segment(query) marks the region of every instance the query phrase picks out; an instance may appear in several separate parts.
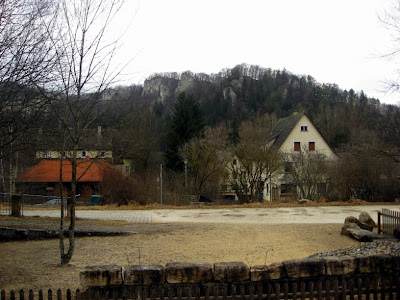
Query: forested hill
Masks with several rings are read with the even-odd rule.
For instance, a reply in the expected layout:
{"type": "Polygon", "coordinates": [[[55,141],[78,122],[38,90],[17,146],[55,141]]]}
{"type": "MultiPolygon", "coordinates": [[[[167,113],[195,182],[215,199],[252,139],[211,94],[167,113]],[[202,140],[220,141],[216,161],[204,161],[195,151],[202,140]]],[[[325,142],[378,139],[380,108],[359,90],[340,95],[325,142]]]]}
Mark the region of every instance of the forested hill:
{"type": "MultiPolygon", "coordinates": [[[[295,75],[286,70],[273,70],[257,66],[241,64],[231,69],[225,69],[217,74],[208,75],[203,73],[195,74],[191,72],[154,74],[145,81],[143,86],[123,87],[117,88],[113,97],[123,98],[130,103],[152,103],[156,112],[160,117],[168,115],[171,110],[179,92],[183,91],[194,94],[201,104],[204,111],[208,125],[213,126],[230,120],[234,117],[241,121],[250,119],[265,114],[275,115],[279,118],[289,116],[294,110],[306,112],[330,144],[335,147],[354,143],[353,139],[364,138],[369,141],[372,135],[388,146],[400,147],[400,110],[398,106],[382,104],[378,99],[370,98],[361,91],[344,90],[335,84],[318,83],[311,75],[295,75]]],[[[113,119],[112,115],[108,114],[102,118],[101,122],[109,122],[113,119]]],[[[112,114],[116,117],[115,108],[112,114]]]]}

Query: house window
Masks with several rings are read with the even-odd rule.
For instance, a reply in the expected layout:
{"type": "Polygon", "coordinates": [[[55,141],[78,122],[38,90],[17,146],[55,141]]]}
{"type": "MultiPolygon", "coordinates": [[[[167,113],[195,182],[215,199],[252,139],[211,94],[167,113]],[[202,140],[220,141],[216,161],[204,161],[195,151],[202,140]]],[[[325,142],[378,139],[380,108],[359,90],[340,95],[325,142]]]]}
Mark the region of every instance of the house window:
{"type": "Polygon", "coordinates": [[[297,188],[295,184],[281,184],[281,194],[292,194],[296,193],[296,188],[297,188]]]}
{"type": "Polygon", "coordinates": [[[87,152],[83,150],[84,151],[81,151],[79,156],[82,158],[86,158],[87,154],[87,152]]]}
{"type": "Polygon", "coordinates": [[[304,132],[308,131],[308,126],[301,126],[301,131],[304,132]]]}
{"type": "Polygon", "coordinates": [[[40,154],[40,158],[51,158],[51,154],[50,151],[41,151],[40,154]]]}
{"type": "Polygon", "coordinates": [[[300,151],[300,142],[294,142],[294,151],[300,151]]]}
{"type": "Polygon", "coordinates": [[[131,169],[130,166],[125,166],[125,173],[128,174],[129,174],[131,169]]]}
{"type": "Polygon", "coordinates": [[[284,165],[284,172],[286,173],[290,173],[292,169],[292,163],[290,162],[285,162],[284,165]]]}
{"type": "Polygon", "coordinates": [[[315,142],[309,142],[309,151],[315,151],[315,142]]]}
{"type": "Polygon", "coordinates": [[[100,150],[99,157],[101,158],[105,158],[107,155],[106,151],[102,150],[101,152],[100,150]]]}

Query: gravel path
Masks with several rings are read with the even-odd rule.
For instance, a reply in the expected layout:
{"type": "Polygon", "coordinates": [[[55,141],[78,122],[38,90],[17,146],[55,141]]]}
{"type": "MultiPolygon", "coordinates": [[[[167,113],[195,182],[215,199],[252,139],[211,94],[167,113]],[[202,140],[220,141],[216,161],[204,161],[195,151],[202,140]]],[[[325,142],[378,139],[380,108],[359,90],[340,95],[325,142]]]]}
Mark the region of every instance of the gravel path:
{"type": "MultiPolygon", "coordinates": [[[[382,205],[359,205],[357,206],[317,206],[279,207],[245,208],[213,209],[209,208],[205,209],[171,209],[149,210],[78,210],[76,212],[77,218],[105,220],[119,220],[134,223],[209,223],[234,224],[342,224],[345,218],[349,216],[353,216],[358,217],[361,211],[369,213],[376,223],[377,219],[377,212],[382,210],[382,205]]],[[[35,210],[24,210],[24,216],[46,216],[55,218],[59,217],[59,211],[55,210],[35,210]]],[[[399,211],[399,205],[385,205],[384,207],[388,209],[399,211]]]]}
{"type": "Polygon", "coordinates": [[[400,241],[373,241],[375,242],[361,243],[360,245],[356,245],[337,250],[314,254],[309,257],[315,257],[338,256],[356,256],[375,255],[382,254],[387,255],[400,256],[400,241]]]}

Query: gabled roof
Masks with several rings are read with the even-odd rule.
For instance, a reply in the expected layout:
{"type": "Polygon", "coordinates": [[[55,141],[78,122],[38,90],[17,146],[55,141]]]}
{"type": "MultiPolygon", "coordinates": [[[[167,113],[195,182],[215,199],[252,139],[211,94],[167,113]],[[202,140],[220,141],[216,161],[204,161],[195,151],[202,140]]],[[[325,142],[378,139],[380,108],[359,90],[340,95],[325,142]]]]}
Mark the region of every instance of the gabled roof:
{"type": "Polygon", "coordinates": [[[304,114],[305,113],[299,113],[279,120],[272,131],[271,135],[267,142],[269,142],[273,141],[273,145],[277,148],[279,149],[288,136],[304,114]]]}
{"type": "MultiPolygon", "coordinates": [[[[44,160],[31,168],[26,172],[18,177],[15,181],[20,182],[59,182],[60,178],[60,160],[57,159],[53,160],[44,160]]],[[[112,166],[105,161],[79,160],[77,168],[77,178],[81,177],[78,182],[98,182],[103,181],[105,172],[111,170],[112,166]]],[[[72,176],[72,166],[70,160],[63,160],[63,182],[71,182],[72,176]]]]}

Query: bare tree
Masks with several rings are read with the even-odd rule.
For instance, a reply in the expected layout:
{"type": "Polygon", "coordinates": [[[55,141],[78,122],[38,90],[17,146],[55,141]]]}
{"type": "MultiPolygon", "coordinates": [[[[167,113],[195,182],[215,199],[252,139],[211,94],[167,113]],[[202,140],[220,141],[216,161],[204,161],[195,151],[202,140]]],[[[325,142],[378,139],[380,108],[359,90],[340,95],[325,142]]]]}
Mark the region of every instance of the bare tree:
{"type": "Polygon", "coordinates": [[[103,96],[103,91],[113,84],[122,69],[113,65],[120,38],[114,38],[110,41],[107,32],[121,7],[123,0],[61,0],[57,2],[55,20],[56,34],[51,34],[51,42],[56,58],[56,64],[53,71],[53,81],[46,84],[42,90],[58,120],[61,130],[65,135],[65,145],[69,149],[61,149],[61,154],[66,150],[71,154],[67,158],[60,155],[62,159],[66,158],[70,161],[72,168],[71,193],[68,200],[68,213],[69,221],[68,234],[69,246],[68,251],[64,251],[63,222],[60,223],[60,242],[61,264],[65,264],[69,262],[74,252],[75,244],[74,232],[75,228],[75,212],[78,180],[77,169],[79,163],[78,152],[86,130],[106,108],[108,99],[103,96]]]}
{"type": "Polygon", "coordinates": [[[328,175],[329,161],[324,153],[317,151],[309,151],[306,145],[301,150],[287,154],[286,161],[289,165],[290,163],[288,178],[290,182],[297,186],[298,196],[305,199],[316,200],[320,193],[319,187],[325,186],[328,180],[328,175]]]}
{"type": "Polygon", "coordinates": [[[29,146],[31,139],[27,138],[31,133],[29,129],[35,126],[45,110],[45,104],[35,86],[44,83],[55,59],[45,30],[52,31],[52,20],[49,16],[52,6],[51,1],[17,0],[8,0],[0,2],[0,135],[0,146],[1,166],[3,181],[3,188],[5,188],[5,180],[4,176],[8,176],[9,187],[10,193],[14,192],[15,178],[17,174],[19,157],[19,151],[29,146]],[[47,26],[44,26],[44,17],[47,21],[47,26]],[[6,168],[10,172],[5,172],[6,168]]]}
{"type": "Polygon", "coordinates": [[[272,174],[279,170],[282,165],[282,154],[272,146],[268,145],[266,141],[269,134],[270,127],[267,125],[271,122],[262,122],[256,121],[256,123],[242,123],[240,131],[240,141],[236,147],[232,149],[233,156],[231,161],[228,165],[230,173],[230,184],[238,197],[240,202],[245,203],[260,201],[260,196],[264,189],[265,184],[272,174]]]}
{"type": "Polygon", "coordinates": [[[226,176],[227,154],[224,150],[225,145],[223,144],[224,139],[216,139],[209,136],[205,138],[194,138],[179,148],[179,153],[183,160],[187,161],[188,167],[193,178],[197,202],[204,191],[204,189],[207,183],[214,183],[213,186],[221,185],[226,176]]]}
{"type": "MultiPolygon", "coordinates": [[[[384,58],[388,58],[392,61],[398,62],[400,51],[400,0],[393,0],[390,10],[386,10],[383,14],[379,15],[378,17],[380,21],[386,29],[390,32],[392,38],[393,46],[384,54],[380,56],[384,58]]],[[[400,70],[397,68],[395,77],[390,79],[385,79],[384,84],[384,91],[388,93],[399,92],[400,90],[400,70]]]]}

